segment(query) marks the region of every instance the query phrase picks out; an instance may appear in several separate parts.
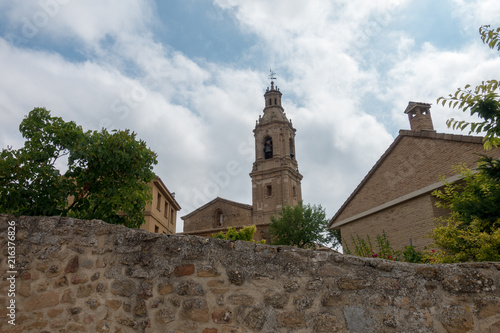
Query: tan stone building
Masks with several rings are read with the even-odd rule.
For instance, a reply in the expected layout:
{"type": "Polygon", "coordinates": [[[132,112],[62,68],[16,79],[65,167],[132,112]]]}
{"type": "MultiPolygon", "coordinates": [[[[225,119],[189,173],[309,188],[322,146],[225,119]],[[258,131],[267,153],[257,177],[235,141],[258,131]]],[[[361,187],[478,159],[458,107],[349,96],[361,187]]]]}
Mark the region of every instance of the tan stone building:
{"type": "Polygon", "coordinates": [[[409,118],[411,130],[401,130],[398,136],[365,177],[331,220],[329,227],[333,229],[340,229],[344,248],[347,244],[353,251],[351,237],[370,235],[375,246],[375,236],[385,230],[393,249],[398,250],[411,243],[421,250],[433,241],[426,237],[435,226],[435,218],[448,213],[435,206],[436,198],[432,196],[431,192],[443,186],[440,177],[444,177],[448,182],[459,180],[451,167],[464,163],[470,167],[475,167],[480,154],[486,154],[500,158],[500,149],[484,152],[482,137],[438,133],[434,130],[430,110],[430,104],[410,102],[405,111],[409,118]]]}
{"type": "Polygon", "coordinates": [[[176,234],[176,219],[177,213],[181,208],[175,199],[174,194],[169,191],[163,182],[158,176],[149,183],[152,188],[152,202],[147,204],[144,211],[145,223],[139,228],[153,233],[176,234]]]}
{"type": "Polygon", "coordinates": [[[184,233],[204,236],[208,236],[221,231],[226,231],[230,227],[240,228],[244,226],[256,225],[258,230],[255,236],[256,240],[265,239],[269,240],[268,229],[271,215],[277,216],[284,205],[295,206],[302,200],[301,185],[302,175],[299,173],[295,150],[295,129],[287,118],[281,103],[282,94],[272,81],[271,87],[266,89],[264,96],[265,104],[263,115],[259,116],[254,130],[255,144],[255,161],[250,175],[252,182],[252,205],[243,204],[220,198],[215,199],[185,216],[181,217],[184,221],[184,233]]]}

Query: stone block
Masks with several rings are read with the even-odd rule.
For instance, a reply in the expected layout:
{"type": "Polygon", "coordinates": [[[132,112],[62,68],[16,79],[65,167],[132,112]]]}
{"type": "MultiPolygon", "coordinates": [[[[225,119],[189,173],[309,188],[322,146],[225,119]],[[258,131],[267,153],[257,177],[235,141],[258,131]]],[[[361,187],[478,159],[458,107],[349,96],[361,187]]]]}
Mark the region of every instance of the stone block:
{"type": "Polygon", "coordinates": [[[298,329],[305,328],[306,324],[304,312],[298,311],[294,312],[289,312],[279,313],[277,316],[277,323],[279,327],[282,327],[290,329],[298,329]]]}
{"type": "Polygon", "coordinates": [[[203,296],[205,293],[203,288],[202,285],[196,282],[192,281],[187,281],[179,284],[175,289],[176,293],[181,296],[203,296]]]}
{"type": "Polygon", "coordinates": [[[92,294],[93,290],[93,289],[91,284],[87,284],[85,285],[81,285],[78,287],[77,294],[77,298],[83,298],[88,297],[92,294]]]}
{"type": "Polygon", "coordinates": [[[212,267],[202,267],[202,268],[198,270],[197,275],[199,277],[215,277],[220,276],[220,272],[219,274],[216,269],[212,267]]]}
{"type": "Polygon", "coordinates": [[[199,298],[189,299],[182,302],[182,308],[181,315],[185,318],[189,319],[196,322],[209,322],[209,310],[208,305],[205,299],[199,298]]]}
{"type": "Polygon", "coordinates": [[[59,288],[61,287],[68,286],[68,279],[66,275],[64,275],[56,280],[54,284],[54,288],[59,288]]]}
{"type": "Polygon", "coordinates": [[[206,328],[201,332],[204,333],[218,333],[218,330],[215,328],[206,328]]]}
{"type": "Polygon", "coordinates": [[[139,317],[145,317],[147,314],[147,306],[145,301],[143,300],[142,300],[135,306],[134,310],[134,314],[139,317]]]}
{"type": "Polygon", "coordinates": [[[245,279],[242,272],[237,270],[229,270],[228,272],[227,270],[227,275],[230,282],[231,283],[235,285],[240,286],[244,284],[245,279]]]}
{"type": "Polygon", "coordinates": [[[42,308],[55,306],[55,305],[59,304],[59,294],[55,292],[50,292],[36,296],[30,298],[25,302],[23,311],[28,312],[42,308]]]}
{"type": "Polygon", "coordinates": [[[463,333],[470,332],[474,327],[474,323],[472,314],[470,308],[462,306],[450,306],[444,308],[441,312],[441,322],[446,329],[450,332],[457,333],[463,333]]]}
{"type": "Polygon", "coordinates": [[[164,295],[169,294],[173,292],[173,288],[172,284],[168,283],[162,283],[158,284],[158,292],[160,295],[164,295]]]}
{"type": "Polygon", "coordinates": [[[445,289],[449,291],[455,292],[466,293],[478,293],[484,291],[491,291],[494,284],[492,279],[485,276],[479,272],[473,270],[469,270],[456,274],[451,274],[442,280],[442,284],[445,289]]]}
{"type": "Polygon", "coordinates": [[[112,294],[121,296],[128,297],[135,293],[136,289],[136,287],[135,283],[131,280],[115,280],[111,285],[110,290],[112,294]]]}
{"type": "Polygon", "coordinates": [[[369,280],[358,278],[354,278],[349,277],[345,278],[342,278],[337,281],[337,284],[340,290],[358,290],[366,288],[370,286],[371,286],[371,282],[369,280]]]}
{"type": "Polygon", "coordinates": [[[255,302],[254,298],[250,296],[243,294],[234,294],[228,297],[228,301],[232,304],[237,305],[247,305],[245,306],[253,305],[255,302]]]}
{"type": "Polygon", "coordinates": [[[231,323],[232,315],[232,311],[228,308],[216,308],[212,313],[212,319],[214,323],[218,323],[219,324],[223,323],[226,324],[231,323]]]}
{"type": "Polygon", "coordinates": [[[175,312],[169,309],[165,308],[158,310],[155,314],[155,320],[160,323],[163,324],[167,324],[174,321],[175,319],[175,312]]]}
{"type": "Polygon", "coordinates": [[[343,327],[335,315],[328,313],[321,313],[319,314],[315,314],[312,321],[313,323],[313,328],[314,332],[329,333],[338,332],[342,332],[344,331],[343,327]]]}
{"type": "Polygon", "coordinates": [[[282,309],[287,305],[289,298],[288,294],[284,293],[276,292],[274,292],[270,291],[272,292],[267,292],[264,296],[264,303],[268,306],[270,306],[277,309],[282,309]]]}
{"type": "Polygon", "coordinates": [[[79,267],[79,259],[78,255],[76,255],[70,259],[65,268],[65,273],[76,273],[79,267]]]}
{"type": "Polygon", "coordinates": [[[193,275],[194,273],[194,265],[192,264],[188,264],[190,265],[183,265],[175,267],[174,271],[174,275],[178,277],[190,275],[193,275]]]}
{"type": "Polygon", "coordinates": [[[88,282],[89,280],[88,275],[84,273],[79,273],[81,274],[77,274],[71,277],[71,283],[74,284],[83,284],[88,282]]]}
{"type": "Polygon", "coordinates": [[[372,332],[376,332],[375,327],[373,320],[365,308],[361,306],[348,306],[344,308],[344,316],[347,323],[347,326],[350,331],[367,333],[372,332]]]}
{"type": "Polygon", "coordinates": [[[107,307],[112,309],[116,311],[117,310],[121,307],[122,303],[122,301],[118,300],[114,300],[106,299],[105,304],[107,307]]]}
{"type": "Polygon", "coordinates": [[[258,307],[254,307],[245,317],[243,323],[245,326],[252,330],[258,331],[262,330],[263,327],[266,322],[267,318],[267,314],[264,308],[258,307]]]}

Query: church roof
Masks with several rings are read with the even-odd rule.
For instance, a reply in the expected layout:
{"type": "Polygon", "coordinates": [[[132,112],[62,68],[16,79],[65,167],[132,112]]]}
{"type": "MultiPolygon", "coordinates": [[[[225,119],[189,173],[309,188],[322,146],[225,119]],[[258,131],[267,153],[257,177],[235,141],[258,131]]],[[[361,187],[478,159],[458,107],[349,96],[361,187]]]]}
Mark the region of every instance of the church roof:
{"type": "MultiPolygon", "coordinates": [[[[379,168],[388,158],[405,137],[409,137],[419,139],[430,139],[439,144],[440,141],[443,142],[469,143],[482,145],[483,141],[483,137],[478,136],[458,135],[454,134],[438,133],[431,131],[422,131],[400,130],[399,134],[393,142],[385,152],[379,159],[360,183],[348,198],[329,222],[329,228],[333,227],[338,223],[343,222],[337,220],[346,208],[363,188],[379,168]]],[[[422,187],[427,186],[424,183],[422,187]]]]}
{"type": "Polygon", "coordinates": [[[216,197],[216,198],[186,215],[181,217],[182,221],[201,211],[218,201],[226,203],[232,205],[251,210],[253,209],[252,205],[245,204],[225,199],[220,197],[216,197]]]}

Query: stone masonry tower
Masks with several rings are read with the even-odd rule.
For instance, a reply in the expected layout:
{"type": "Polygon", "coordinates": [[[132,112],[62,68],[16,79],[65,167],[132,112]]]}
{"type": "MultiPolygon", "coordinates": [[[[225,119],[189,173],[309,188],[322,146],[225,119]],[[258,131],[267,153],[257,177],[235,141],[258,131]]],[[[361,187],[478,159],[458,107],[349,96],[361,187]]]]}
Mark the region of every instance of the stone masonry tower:
{"type": "Polygon", "coordinates": [[[411,131],[435,131],[434,129],[430,111],[431,104],[426,103],[414,102],[409,102],[408,106],[405,111],[406,114],[408,114],[410,125],[411,131]]]}
{"type": "Polygon", "coordinates": [[[299,172],[295,152],[295,129],[287,118],[281,103],[281,93],[272,80],[271,85],[264,94],[265,102],[264,115],[259,117],[254,130],[256,159],[250,176],[252,180],[253,222],[257,226],[269,224],[271,215],[278,216],[283,205],[295,206],[302,200],[301,187],[301,181],[303,177],[299,172]]]}

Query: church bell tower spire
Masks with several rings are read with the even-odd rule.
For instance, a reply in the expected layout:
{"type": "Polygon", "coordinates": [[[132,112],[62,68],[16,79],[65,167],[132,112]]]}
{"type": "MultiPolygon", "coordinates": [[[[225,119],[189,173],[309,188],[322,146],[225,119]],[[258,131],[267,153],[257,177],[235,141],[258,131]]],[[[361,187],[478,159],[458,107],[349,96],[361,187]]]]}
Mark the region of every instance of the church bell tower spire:
{"type": "Polygon", "coordinates": [[[253,223],[257,225],[270,223],[271,214],[277,217],[284,205],[295,206],[302,200],[301,187],[302,176],[299,172],[295,149],[295,136],[296,130],[287,118],[281,103],[282,94],[272,80],[264,95],[265,105],[263,115],[259,117],[254,130],[255,144],[255,154],[256,158],[250,176],[252,180],[253,223]]]}

